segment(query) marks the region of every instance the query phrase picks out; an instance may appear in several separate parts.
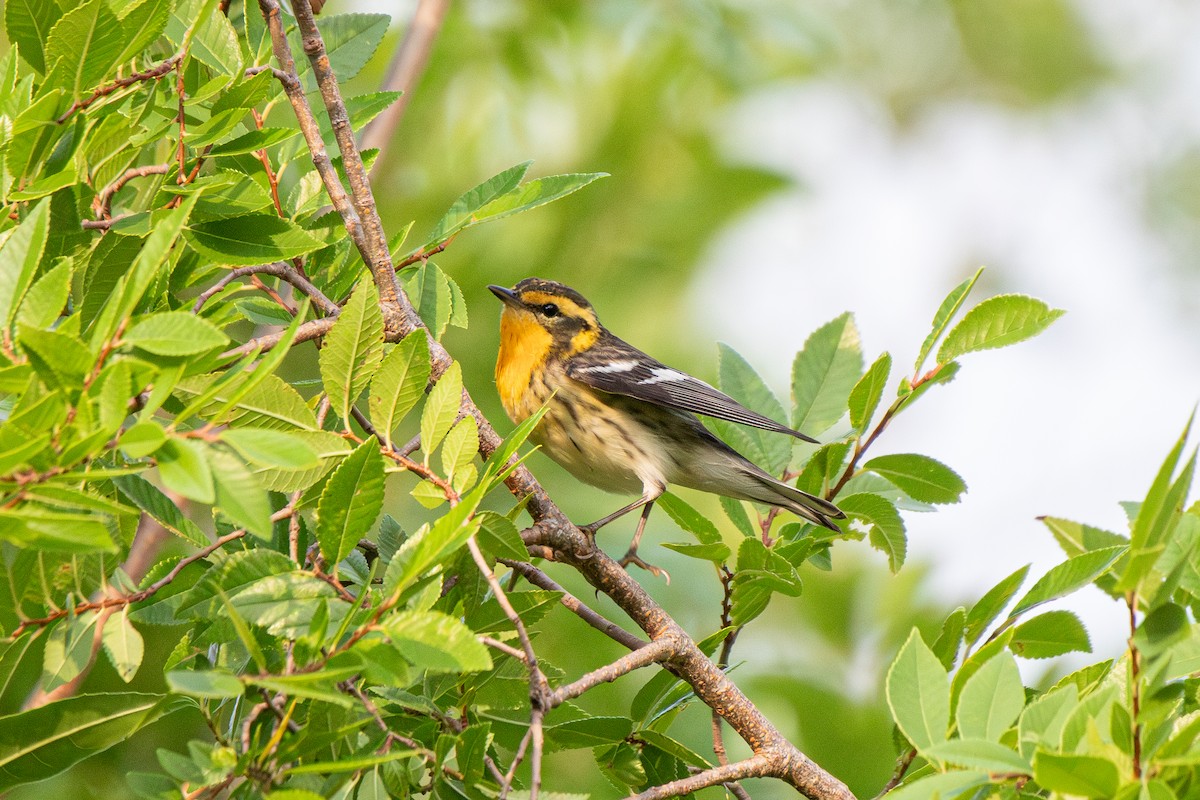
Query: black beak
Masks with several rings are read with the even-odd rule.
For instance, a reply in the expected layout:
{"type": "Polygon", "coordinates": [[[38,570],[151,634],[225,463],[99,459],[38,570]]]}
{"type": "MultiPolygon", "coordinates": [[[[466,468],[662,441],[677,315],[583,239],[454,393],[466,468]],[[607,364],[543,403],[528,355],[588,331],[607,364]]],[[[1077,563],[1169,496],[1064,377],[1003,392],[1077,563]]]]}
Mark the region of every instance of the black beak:
{"type": "Polygon", "coordinates": [[[515,307],[519,307],[523,305],[518,296],[512,290],[496,285],[489,285],[487,288],[498,298],[506,304],[515,307]]]}

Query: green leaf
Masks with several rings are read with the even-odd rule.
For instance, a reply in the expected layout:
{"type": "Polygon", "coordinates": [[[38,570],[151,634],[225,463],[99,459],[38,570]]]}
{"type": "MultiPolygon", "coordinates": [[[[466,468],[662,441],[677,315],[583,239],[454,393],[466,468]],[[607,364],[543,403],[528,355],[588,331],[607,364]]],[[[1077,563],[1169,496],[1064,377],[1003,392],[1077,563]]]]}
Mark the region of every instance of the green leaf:
{"type": "Polygon", "coordinates": [[[692,534],[703,544],[712,544],[722,542],[722,537],[716,526],[709,520],[680,498],[672,493],[664,493],[656,502],[672,519],[682,530],[692,534]]]}
{"type": "Polygon", "coordinates": [[[734,499],[722,496],[718,499],[726,515],[742,535],[746,537],[755,537],[757,533],[746,509],[742,502],[734,499]]]}
{"type": "Polygon", "coordinates": [[[22,326],[32,328],[46,328],[56,322],[62,314],[69,297],[73,263],[64,259],[56,266],[45,273],[33,283],[23,299],[17,315],[17,320],[22,326]]]}
{"type": "MultiPolygon", "coordinates": [[[[782,405],[749,363],[727,345],[721,343],[718,347],[719,381],[720,389],[748,408],[774,420],[787,419],[782,405]]],[[[709,421],[714,429],[740,452],[768,472],[777,475],[782,473],[789,463],[792,449],[792,437],[775,432],[714,419],[709,421]]]]}
{"type": "Polygon", "coordinates": [[[931,649],[938,658],[940,663],[948,670],[952,669],[956,663],[959,651],[963,643],[963,635],[965,627],[966,612],[964,608],[960,606],[950,613],[944,621],[940,632],[931,649]]]}
{"type": "Polygon", "coordinates": [[[494,512],[482,512],[477,517],[480,523],[480,528],[477,536],[480,547],[496,557],[522,561],[528,558],[528,553],[515,524],[508,519],[494,512]]]}
{"type": "MultiPolygon", "coordinates": [[[[956,713],[959,735],[964,738],[974,738],[995,742],[1013,725],[1025,706],[1025,695],[1017,665],[1012,655],[1007,651],[1001,651],[984,663],[966,682],[959,697],[956,713]]],[[[977,766],[969,763],[963,766],[977,766]]]]}
{"type": "Polygon", "coordinates": [[[360,538],[368,532],[381,512],[383,502],[385,465],[377,441],[371,437],[358,446],[337,468],[326,483],[317,508],[317,535],[323,557],[328,565],[335,565],[353,550],[360,538]]]}
{"type": "Polygon", "coordinates": [[[370,384],[369,407],[372,422],[383,437],[387,447],[392,448],[391,436],[396,427],[424,394],[430,372],[428,342],[423,331],[418,330],[408,335],[384,356],[370,384]]]}
{"type": "Polygon", "coordinates": [[[92,610],[79,615],[71,614],[52,628],[48,637],[43,654],[43,664],[41,687],[43,691],[50,692],[76,679],[87,670],[92,658],[92,644],[94,640],[98,614],[92,610]]]}
{"type": "Polygon", "coordinates": [[[516,189],[532,162],[528,161],[509,168],[479,184],[458,198],[430,233],[427,242],[422,249],[427,250],[441,243],[470,223],[475,212],[491,201],[516,189]]]}
{"type": "Polygon", "coordinates": [[[851,426],[861,434],[865,431],[879,405],[892,365],[892,356],[884,351],[853,387],[848,397],[851,426]]]}
{"type": "Polygon", "coordinates": [[[229,342],[228,337],[209,321],[185,311],[157,312],[133,326],[123,337],[124,342],[156,355],[173,356],[195,355],[227,346],[229,342]]]}
{"type": "Polygon", "coordinates": [[[262,128],[250,131],[231,140],[212,147],[208,152],[208,157],[212,158],[247,154],[284,142],[298,134],[300,130],[293,128],[262,128]]]}
{"type": "Polygon", "coordinates": [[[938,340],[948,327],[953,318],[965,301],[967,296],[983,272],[983,268],[979,268],[972,277],[964,281],[948,294],[941,304],[934,317],[931,330],[921,347],[914,366],[914,373],[920,373],[926,359],[932,351],[938,340]]]}
{"type": "Polygon", "coordinates": [[[213,468],[216,496],[215,505],[233,522],[259,538],[269,541],[272,537],[271,506],[265,490],[240,460],[224,449],[212,448],[206,452],[213,468]]]}
{"type": "Polygon", "coordinates": [[[549,726],[546,730],[547,743],[552,750],[592,748],[622,742],[629,738],[633,730],[632,721],[625,717],[607,716],[596,716],[576,719],[549,726]]]}
{"type": "Polygon", "coordinates": [[[427,261],[419,266],[415,273],[405,283],[405,290],[413,300],[420,316],[435,339],[440,339],[450,322],[453,310],[453,294],[449,277],[432,262],[427,261]]]}
{"type": "Polygon", "coordinates": [[[200,503],[211,504],[215,502],[215,490],[206,447],[202,443],[189,439],[171,438],[157,452],[157,464],[160,477],[167,488],[200,503]]]}
{"type": "Polygon", "coordinates": [[[108,528],[101,517],[84,514],[49,511],[27,504],[18,509],[0,509],[0,541],[6,541],[22,548],[35,548],[49,552],[81,554],[98,551],[114,552],[116,548],[108,528]]]}
{"type": "Polygon", "coordinates": [[[1033,757],[1033,769],[1034,781],[1046,790],[1087,797],[1111,797],[1115,795],[1120,783],[1120,768],[1110,760],[1095,756],[1074,754],[1058,754],[1040,751],[1033,757]]]}
{"type": "Polygon", "coordinates": [[[1134,519],[1130,539],[1130,556],[1116,588],[1121,591],[1134,590],[1151,570],[1161,554],[1167,534],[1174,528],[1190,487],[1196,460],[1195,451],[1176,480],[1171,479],[1190,433],[1193,419],[1189,419],[1182,434],[1164,461],[1134,519]]]}
{"type": "Polygon", "coordinates": [[[1005,578],[989,590],[967,613],[965,638],[970,645],[977,641],[986,629],[997,617],[1012,598],[1023,582],[1031,567],[1027,564],[1005,578]]]}
{"type": "Polygon", "coordinates": [[[244,695],[245,687],[235,674],[226,670],[218,668],[209,670],[175,670],[167,672],[165,676],[167,684],[172,692],[207,699],[234,699],[244,695]]]}
{"type": "MultiPolygon", "coordinates": [[[[320,23],[320,28],[330,65],[339,82],[343,84],[358,74],[373,56],[388,28],[390,17],[385,14],[350,13],[327,17],[323,14],[320,23]]],[[[317,91],[316,79],[307,63],[301,64],[303,48],[298,31],[293,31],[289,37],[292,48],[298,57],[297,63],[305,83],[305,92],[317,91]]]]}
{"type": "MultiPolygon", "coordinates": [[[[44,55],[44,48],[54,24],[58,22],[63,12],[57,0],[6,0],[4,14],[5,31],[10,42],[19,46],[20,54],[37,72],[45,74],[47,65],[44,55]]],[[[4,294],[0,290],[0,298],[4,294]]]]}
{"type": "MultiPolygon", "coordinates": [[[[15,317],[17,309],[33,281],[45,247],[49,223],[50,202],[46,201],[34,207],[11,234],[0,249],[0,327],[7,329],[15,317]]],[[[6,16],[26,3],[19,1],[6,3],[6,16]]],[[[46,0],[48,6],[52,6],[53,0],[46,0]]],[[[35,6],[43,0],[33,0],[35,6]]],[[[28,55],[23,47],[22,54],[28,55]]]]}
{"type": "Polygon", "coordinates": [[[339,602],[330,607],[329,601],[335,599],[334,590],[329,584],[307,572],[295,571],[286,573],[270,575],[256,581],[228,600],[226,612],[232,607],[246,622],[263,627],[270,635],[297,638],[307,634],[314,619],[319,614],[327,614],[330,622],[339,622],[347,608],[339,602]]]}
{"type": "Polygon", "coordinates": [[[175,504],[155,486],[138,475],[125,475],[113,479],[113,483],[124,496],[140,509],[154,519],[166,529],[198,547],[207,546],[210,542],[207,536],[189,519],[183,514],[175,504]]]}
{"type": "Polygon", "coordinates": [[[1010,646],[1015,654],[1030,659],[1049,658],[1071,652],[1091,652],[1090,639],[1082,623],[1074,613],[1064,610],[1053,610],[1032,618],[1015,628],[1010,646]]]}
{"type": "Polygon", "coordinates": [[[873,458],[864,465],[864,469],[873,471],[895,484],[915,500],[936,504],[947,504],[958,503],[967,486],[956,473],[945,465],[927,456],[915,454],[893,454],[873,458]]]}
{"type": "Polygon", "coordinates": [[[393,557],[385,574],[383,587],[385,594],[396,596],[412,585],[422,575],[447,555],[465,544],[480,526],[480,519],[470,517],[481,498],[480,492],[486,486],[473,489],[471,494],[431,526],[425,525],[406,541],[393,557]]]}
{"type": "Polygon", "coordinates": [[[478,211],[472,224],[506,217],[538,207],[573,193],[600,178],[607,177],[608,173],[575,173],[550,176],[532,180],[493,200],[478,211]]]}
{"type": "Polygon", "coordinates": [[[220,439],[234,449],[245,459],[256,464],[288,470],[305,470],[318,466],[320,462],[316,453],[302,437],[291,433],[265,428],[228,428],[221,432],[220,439]]]}
{"type": "Polygon", "coordinates": [[[442,466],[445,477],[453,482],[454,478],[462,474],[473,461],[479,446],[478,425],[473,416],[465,416],[455,424],[445,438],[442,450],[442,466]]]}
{"type": "Polygon", "coordinates": [[[793,365],[792,376],[793,428],[811,435],[822,433],[839,420],[845,412],[849,395],[863,373],[863,361],[858,331],[851,314],[847,312],[819,328],[807,339],[803,348],[797,355],[793,365]]]}
{"type": "Polygon", "coordinates": [[[458,414],[462,399],[463,384],[460,363],[453,362],[430,391],[423,412],[420,426],[421,446],[427,465],[431,455],[449,431],[458,414]]]}
{"type": "Polygon", "coordinates": [[[887,701],[897,724],[909,741],[921,752],[945,741],[950,720],[950,686],[946,671],[915,628],[889,668],[886,684],[887,701]]]}
{"type": "Polygon", "coordinates": [[[235,385],[215,386],[221,375],[204,375],[182,380],[175,389],[178,394],[193,397],[193,402],[201,396],[210,395],[197,412],[216,422],[226,422],[232,426],[271,428],[269,429],[317,431],[315,415],[295,389],[276,375],[267,373],[247,392],[235,385]],[[227,419],[216,413],[224,406],[229,406],[227,419]]]}
{"type": "Polygon", "coordinates": [[[319,355],[321,377],[334,409],[348,426],[352,408],[373,377],[383,357],[383,338],[384,326],[377,293],[371,281],[361,280],[327,336],[319,355]]]}
{"type": "Polygon", "coordinates": [[[1029,589],[1010,613],[1010,617],[1015,617],[1039,605],[1064,596],[1090,583],[1107,570],[1128,549],[1124,546],[1114,546],[1079,555],[1053,567],[1029,589]]]}
{"type": "Polygon", "coordinates": [[[71,391],[78,387],[93,365],[91,353],[81,341],[58,331],[45,331],[21,327],[19,340],[36,371],[50,385],[56,384],[66,390],[71,391]]]}
{"type": "Polygon", "coordinates": [[[858,493],[839,500],[839,507],[851,520],[859,520],[869,528],[868,536],[871,545],[885,554],[888,558],[890,570],[895,573],[901,568],[906,558],[907,542],[905,526],[895,506],[888,500],[876,494],[868,493],[858,493]]]}
{"type": "Polygon", "coordinates": [[[1134,644],[1145,657],[1154,658],[1178,643],[1187,639],[1192,633],[1187,613],[1179,604],[1167,602],[1150,611],[1138,626],[1133,638],[1134,644]]]}
{"type": "Polygon", "coordinates": [[[389,616],[382,624],[383,631],[404,658],[418,668],[436,672],[473,672],[491,669],[492,662],[486,647],[477,640],[473,632],[457,619],[438,612],[401,611],[389,616]]]}
{"type": "Polygon", "coordinates": [[[186,228],[185,236],[191,246],[217,263],[241,266],[254,265],[289,259],[309,253],[326,246],[325,242],[290,221],[272,214],[248,214],[234,217],[193,223],[186,228]]]}
{"type": "Polygon", "coordinates": [[[1065,313],[1062,309],[1051,309],[1046,303],[1025,295],[1010,294],[996,296],[983,301],[969,311],[947,335],[937,355],[938,364],[945,364],[967,353],[1003,347],[1023,341],[1036,335],[1065,313]]]}
{"type": "Polygon", "coordinates": [[[136,693],[82,695],[67,698],[30,710],[0,718],[0,792],[18,785],[46,779],[62,772],[76,763],[126,740],[174,707],[161,703],[162,695],[136,693]]]}
{"type": "Polygon", "coordinates": [[[991,783],[986,772],[956,771],[928,774],[919,777],[915,780],[903,784],[887,793],[888,800],[931,800],[931,798],[962,798],[971,796],[969,791],[991,783]]]}
{"type": "Polygon", "coordinates": [[[1031,770],[1030,765],[1019,754],[1007,747],[992,741],[964,737],[943,742],[923,752],[923,756],[933,760],[946,762],[962,767],[1000,773],[1028,774],[1031,770]]]}
{"type": "Polygon", "coordinates": [[[142,637],[129,621],[129,608],[127,604],[117,613],[111,614],[105,622],[102,631],[102,644],[105,652],[116,671],[124,682],[129,683],[136,674],[142,662],[144,654],[144,643],[142,637]]]}
{"type": "Polygon", "coordinates": [[[124,50],[125,39],[120,22],[110,10],[106,0],[90,0],[65,13],[52,29],[46,43],[45,57],[47,65],[52,68],[51,75],[57,76],[57,85],[65,88],[71,97],[77,98],[103,81],[124,50]]]}

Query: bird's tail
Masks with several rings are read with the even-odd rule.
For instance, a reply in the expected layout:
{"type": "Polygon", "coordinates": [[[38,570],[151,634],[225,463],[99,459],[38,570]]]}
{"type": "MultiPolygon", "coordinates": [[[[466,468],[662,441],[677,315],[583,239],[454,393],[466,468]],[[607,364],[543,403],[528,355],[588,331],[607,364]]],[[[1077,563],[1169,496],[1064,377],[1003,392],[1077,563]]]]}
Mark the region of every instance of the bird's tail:
{"type": "Polygon", "coordinates": [[[832,520],[837,519],[844,519],[846,515],[832,503],[783,482],[756,468],[744,471],[763,489],[753,499],[786,508],[814,523],[835,531],[841,530],[832,520]]]}

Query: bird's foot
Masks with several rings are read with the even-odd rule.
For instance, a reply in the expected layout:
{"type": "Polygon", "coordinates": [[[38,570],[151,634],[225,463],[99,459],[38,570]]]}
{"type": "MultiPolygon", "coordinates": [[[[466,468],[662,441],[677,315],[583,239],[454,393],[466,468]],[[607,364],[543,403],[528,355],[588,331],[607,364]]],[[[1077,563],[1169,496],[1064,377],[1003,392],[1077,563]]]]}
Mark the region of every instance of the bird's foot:
{"type": "Polygon", "coordinates": [[[631,547],[619,561],[620,566],[628,570],[629,566],[632,565],[639,567],[651,573],[656,577],[662,577],[669,586],[671,580],[669,572],[664,569],[650,563],[641,558],[637,553],[637,547],[631,547]]]}
{"type": "Polygon", "coordinates": [[[596,527],[593,525],[578,526],[578,530],[582,533],[585,539],[583,546],[573,551],[572,555],[578,560],[586,560],[595,556],[598,548],[596,541],[596,527]]]}

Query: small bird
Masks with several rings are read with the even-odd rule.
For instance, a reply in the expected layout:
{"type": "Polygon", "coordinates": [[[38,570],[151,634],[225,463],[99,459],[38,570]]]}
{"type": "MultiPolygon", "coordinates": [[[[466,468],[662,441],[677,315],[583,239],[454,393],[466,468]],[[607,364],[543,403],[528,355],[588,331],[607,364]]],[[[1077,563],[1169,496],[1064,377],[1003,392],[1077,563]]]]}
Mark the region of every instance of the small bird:
{"type": "Polygon", "coordinates": [[[487,287],[504,303],[495,380],[506,414],[518,424],[549,402],[547,412],[530,437],[553,459],[580,480],[613,493],[641,493],[639,499],[582,528],[591,536],[601,527],[638,508],[643,509],[634,537],[621,565],[634,564],[661,576],[665,572],[639,558],[636,551],[654,502],[672,484],[784,508],[813,523],[838,531],[832,520],[846,517],[835,505],[778,480],[735,451],[706,428],[694,414],[700,414],[794,436],[810,443],[816,440],[746,408],[708,384],[657,361],[609,332],[600,322],[590,303],[578,292],[558,282],[528,277],[510,289],[495,285],[487,287]]]}

